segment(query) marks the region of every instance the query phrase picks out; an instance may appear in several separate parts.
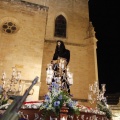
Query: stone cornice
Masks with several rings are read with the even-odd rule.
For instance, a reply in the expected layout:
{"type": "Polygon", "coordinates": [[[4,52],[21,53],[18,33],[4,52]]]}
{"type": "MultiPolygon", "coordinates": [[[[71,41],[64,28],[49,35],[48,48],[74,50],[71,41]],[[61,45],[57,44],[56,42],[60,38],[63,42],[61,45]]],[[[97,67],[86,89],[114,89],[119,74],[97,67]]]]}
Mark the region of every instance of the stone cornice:
{"type": "Polygon", "coordinates": [[[47,13],[49,8],[45,6],[41,5],[28,2],[21,0],[1,0],[0,4],[0,8],[7,9],[11,9],[12,7],[12,10],[19,11],[21,11],[23,13],[27,13],[28,14],[29,12],[29,15],[33,15],[34,12],[38,11],[39,12],[43,12],[47,13]],[[7,7],[8,6],[10,7],[7,7]],[[30,14],[31,13],[33,14],[30,14]]]}
{"type": "MultiPolygon", "coordinates": [[[[64,41],[65,44],[68,45],[81,47],[87,47],[95,44],[92,42],[87,42],[87,38],[85,43],[78,44],[80,43],[73,43],[64,41]]],[[[49,40],[45,39],[45,42],[48,43],[56,43],[57,40],[49,40]]],[[[92,40],[94,38],[93,36],[92,40]]]]}
{"type": "MultiPolygon", "coordinates": [[[[76,46],[85,47],[87,45],[83,44],[73,43],[67,42],[63,42],[67,45],[76,46]]],[[[46,43],[56,43],[56,40],[45,40],[46,43]]]]}

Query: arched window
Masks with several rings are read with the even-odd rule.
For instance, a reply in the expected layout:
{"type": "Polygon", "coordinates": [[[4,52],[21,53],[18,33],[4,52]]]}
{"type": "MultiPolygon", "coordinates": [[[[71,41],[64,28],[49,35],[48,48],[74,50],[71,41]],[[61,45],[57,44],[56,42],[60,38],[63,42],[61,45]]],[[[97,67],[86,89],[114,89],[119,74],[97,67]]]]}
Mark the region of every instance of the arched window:
{"type": "Polygon", "coordinates": [[[60,15],[56,18],[55,23],[55,31],[54,36],[59,37],[66,37],[66,20],[64,16],[60,15]]]}

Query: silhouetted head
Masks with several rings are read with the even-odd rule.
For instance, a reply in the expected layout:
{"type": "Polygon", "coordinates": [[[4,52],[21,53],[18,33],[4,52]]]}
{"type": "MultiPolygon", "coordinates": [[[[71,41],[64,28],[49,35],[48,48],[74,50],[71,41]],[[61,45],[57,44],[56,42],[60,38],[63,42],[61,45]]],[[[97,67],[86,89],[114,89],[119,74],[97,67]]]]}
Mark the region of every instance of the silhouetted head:
{"type": "Polygon", "coordinates": [[[58,40],[57,41],[55,53],[60,54],[64,53],[65,49],[65,46],[63,42],[64,41],[58,40]]]}

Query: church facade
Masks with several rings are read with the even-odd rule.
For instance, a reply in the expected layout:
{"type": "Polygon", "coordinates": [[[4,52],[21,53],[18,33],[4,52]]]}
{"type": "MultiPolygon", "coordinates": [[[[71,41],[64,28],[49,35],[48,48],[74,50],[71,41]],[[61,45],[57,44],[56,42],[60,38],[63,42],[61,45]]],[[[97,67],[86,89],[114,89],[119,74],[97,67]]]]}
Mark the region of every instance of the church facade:
{"type": "Polygon", "coordinates": [[[39,82],[35,88],[35,99],[43,99],[43,96],[47,93],[48,89],[46,82],[46,69],[47,65],[51,62],[55,49],[57,39],[58,40],[62,40],[65,44],[66,48],[70,50],[70,60],[69,65],[70,69],[73,74],[73,84],[70,89],[71,89],[71,94],[73,94],[73,98],[80,100],[83,104],[88,105],[87,98],[88,100],[89,84],[94,84],[94,81],[98,80],[97,70],[96,47],[96,40],[94,30],[89,20],[88,0],[29,0],[1,0],[0,5],[0,75],[4,70],[9,78],[11,74],[11,68],[14,67],[21,71],[22,77],[21,79],[26,83],[33,80],[35,76],[39,76],[39,82]]]}

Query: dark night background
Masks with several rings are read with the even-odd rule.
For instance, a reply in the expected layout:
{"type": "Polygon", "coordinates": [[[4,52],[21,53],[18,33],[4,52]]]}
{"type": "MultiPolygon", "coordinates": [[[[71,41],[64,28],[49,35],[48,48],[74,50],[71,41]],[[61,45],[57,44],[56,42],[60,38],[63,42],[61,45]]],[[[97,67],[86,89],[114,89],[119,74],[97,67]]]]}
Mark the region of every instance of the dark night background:
{"type": "Polygon", "coordinates": [[[120,53],[119,54],[120,48],[120,37],[119,39],[120,33],[120,17],[119,19],[120,14],[119,9],[120,7],[116,0],[89,0],[89,13],[90,21],[92,21],[96,34],[95,34],[98,41],[97,44],[97,48],[98,74],[99,82],[100,84],[105,83],[106,85],[106,92],[107,94],[111,94],[120,93],[120,57],[119,59],[120,53]]]}

